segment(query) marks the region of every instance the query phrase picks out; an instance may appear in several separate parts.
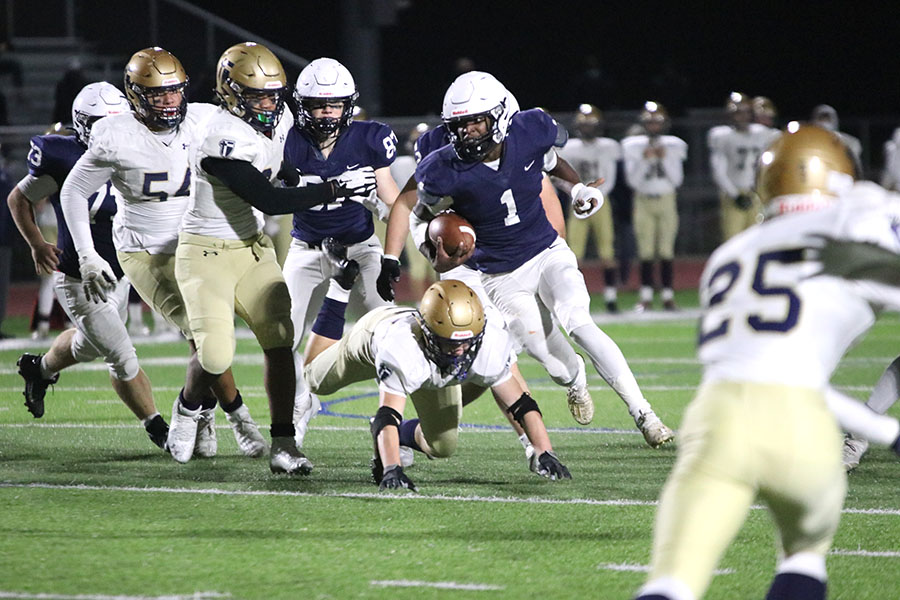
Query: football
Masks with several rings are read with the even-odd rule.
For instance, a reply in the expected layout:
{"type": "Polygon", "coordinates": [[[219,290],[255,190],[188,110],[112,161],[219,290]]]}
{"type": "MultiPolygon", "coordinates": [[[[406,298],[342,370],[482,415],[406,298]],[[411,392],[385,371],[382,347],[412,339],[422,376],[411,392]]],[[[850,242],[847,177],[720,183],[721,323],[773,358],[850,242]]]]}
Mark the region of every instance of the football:
{"type": "Polygon", "coordinates": [[[476,241],[476,235],[472,226],[465,218],[452,211],[445,211],[438,214],[428,225],[428,237],[436,247],[438,236],[442,239],[445,250],[451,253],[462,243],[464,247],[464,251],[468,252],[474,245],[476,241]]]}

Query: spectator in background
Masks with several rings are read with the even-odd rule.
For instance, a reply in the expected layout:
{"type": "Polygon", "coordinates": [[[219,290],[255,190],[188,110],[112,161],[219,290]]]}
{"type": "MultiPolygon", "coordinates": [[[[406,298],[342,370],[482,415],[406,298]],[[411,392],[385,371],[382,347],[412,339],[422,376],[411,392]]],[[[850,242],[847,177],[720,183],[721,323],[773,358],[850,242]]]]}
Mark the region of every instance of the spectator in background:
{"type": "Polygon", "coordinates": [[[11,43],[6,39],[0,39],[0,76],[5,75],[10,75],[13,83],[17,90],[21,90],[23,83],[23,69],[21,63],[17,57],[10,55],[13,50],[11,43]]]}
{"type": "Polygon", "coordinates": [[[576,101],[586,100],[600,102],[611,108],[617,108],[620,101],[616,83],[602,65],[599,57],[595,54],[589,54],[584,57],[582,70],[576,78],[573,94],[576,101]]]}
{"type": "Polygon", "coordinates": [[[70,60],[67,70],[59,81],[57,82],[55,90],[55,98],[52,121],[59,122],[68,123],[71,117],[70,111],[73,101],[80,91],[90,82],[84,73],[82,64],[80,58],[75,57],[70,60]]]}
{"type": "Polygon", "coordinates": [[[881,180],[881,185],[889,190],[900,191],[900,155],[898,155],[897,149],[900,144],[900,128],[895,129],[891,138],[884,145],[884,168],[881,180]]]}

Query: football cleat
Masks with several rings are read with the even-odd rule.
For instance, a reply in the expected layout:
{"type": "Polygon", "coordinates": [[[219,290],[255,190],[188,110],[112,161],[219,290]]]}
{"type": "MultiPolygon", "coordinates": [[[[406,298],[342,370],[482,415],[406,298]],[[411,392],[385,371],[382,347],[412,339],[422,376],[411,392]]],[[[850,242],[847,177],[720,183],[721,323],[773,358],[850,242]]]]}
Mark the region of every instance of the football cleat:
{"type": "Polygon", "coordinates": [[[331,237],[327,237],[322,240],[322,249],[326,257],[333,267],[335,272],[332,277],[344,290],[350,290],[358,277],[360,272],[359,264],[355,260],[347,258],[347,247],[331,237]]]}
{"type": "Polygon", "coordinates": [[[849,472],[859,466],[862,457],[868,449],[869,443],[867,440],[855,437],[850,434],[846,434],[843,443],[842,460],[845,470],[849,472]]]}
{"type": "Polygon", "coordinates": [[[652,309],[652,302],[648,301],[642,301],[636,304],[634,308],[634,312],[640,314],[651,311],[652,309]]]}
{"type": "Polygon", "coordinates": [[[155,445],[164,450],[166,445],[169,430],[169,426],[161,415],[157,414],[150,422],[145,425],[145,430],[149,438],[155,445]]]}
{"type": "Polygon", "coordinates": [[[370,464],[372,479],[375,485],[380,485],[383,478],[383,464],[380,457],[376,449],[376,452],[371,460],[370,464]]]}
{"type": "Polygon", "coordinates": [[[270,457],[270,469],[272,473],[281,474],[290,474],[309,475],[313,469],[313,464],[309,460],[296,446],[293,437],[273,437],[272,441],[270,457]]]}
{"type": "Polygon", "coordinates": [[[666,311],[673,312],[678,311],[678,307],[672,299],[663,301],[663,309],[666,311]]]}
{"type": "Polygon", "coordinates": [[[200,409],[192,410],[185,409],[177,397],[173,404],[172,417],[167,439],[164,449],[169,452],[178,463],[187,463],[192,457],[195,445],[200,409]]]}
{"type": "Polygon", "coordinates": [[[616,300],[606,301],[606,308],[608,313],[613,314],[619,314],[619,308],[616,300]]]}
{"type": "Polygon", "coordinates": [[[635,419],[636,426],[642,433],[647,444],[653,448],[657,448],[674,439],[675,433],[662,422],[652,409],[647,409],[640,412],[635,419]]]}
{"type": "Polygon", "coordinates": [[[217,440],[215,426],[215,407],[207,409],[201,410],[198,419],[198,425],[195,440],[194,454],[206,458],[214,457],[217,453],[217,440]]]}
{"type": "MultiPolygon", "coordinates": [[[[242,405],[230,413],[226,413],[226,417],[233,430],[234,436],[242,453],[247,456],[254,458],[261,457],[268,449],[268,445],[259,430],[258,426],[253,420],[246,405],[242,405]]],[[[290,444],[294,445],[293,437],[290,444]]]]}
{"type": "Polygon", "coordinates": [[[35,355],[25,353],[17,361],[18,371],[25,381],[25,389],[23,393],[27,410],[36,418],[41,418],[44,413],[44,398],[48,387],[58,382],[59,378],[59,372],[50,379],[45,379],[41,373],[41,360],[43,355],[35,355]]]}
{"type": "MultiPolygon", "coordinates": [[[[570,412],[578,424],[585,425],[591,423],[594,413],[594,405],[586,383],[583,385],[578,384],[576,378],[576,383],[574,383],[567,388],[567,401],[570,412]]],[[[583,373],[585,369],[583,359],[579,354],[577,357],[580,364],[579,372],[583,373]]]]}
{"type": "Polygon", "coordinates": [[[414,450],[411,448],[406,446],[400,445],[399,448],[400,461],[400,465],[405,468],[414,465],[414,450]]]}

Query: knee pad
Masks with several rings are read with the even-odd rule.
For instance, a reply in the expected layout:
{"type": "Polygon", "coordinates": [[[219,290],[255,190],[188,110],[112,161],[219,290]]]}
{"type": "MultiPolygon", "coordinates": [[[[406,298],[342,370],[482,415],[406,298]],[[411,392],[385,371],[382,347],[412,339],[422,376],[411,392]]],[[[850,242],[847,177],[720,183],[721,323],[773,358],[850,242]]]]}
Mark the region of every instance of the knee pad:
{"type": "Polygon", "coordinates": [[[258,324],[254,329],[254,333],[261,347],[265,350],[281,347],[294,348],[294,329],[289,313],[279,316],[274,315],[270,318],[258,324]]]}
{"type": "Polygon", "coordinates": [[[107,357],[107,363],[111,376],[120,381],[129,381],[135,378],[138,374],[140,369],[135,350],[132,346],[129,351],[120,356],[116,356],[113,360],[109,359],[113,357],[107,357]]]}
{"type": "Polygon", "coordinates": [[[589,311],[586,307],[571,305],[561,305],[556,307],[556,315],[561,325],[567,334],[571,335],[572,331],[584,325],[590,324],[594,324],[589,311]]]}
{"type": "Polygon", "coordinates": [[[448,458],[454,454],[458,444],[458,430],[454,429],[444,433],[435,439],[429,439],[426,435],[426,441],[429,447],[429,455],[433,458],[448,458]]]}
{"type": "Polygon", "coordinates": [[[542,414],[535,400],[526,392],[522,394],[516,402],[507,409],[507,411],[524,429],[524,419],[526,414],[533,411],[537,412],[540,416],[542,414]]]}
{"type": "Polygon", "coordinates": [[[195,335],[198,360],[204,371],[211,374],[218,375],[223,373],[232,365],[235,348],[235,340],[234,336],[210,333],[195,335]]]}

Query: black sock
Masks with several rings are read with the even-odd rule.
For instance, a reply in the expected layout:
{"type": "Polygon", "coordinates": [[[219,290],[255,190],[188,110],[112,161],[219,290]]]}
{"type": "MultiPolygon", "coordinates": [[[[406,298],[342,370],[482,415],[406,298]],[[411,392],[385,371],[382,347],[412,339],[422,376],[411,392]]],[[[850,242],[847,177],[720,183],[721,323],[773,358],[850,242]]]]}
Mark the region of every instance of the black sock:
{"type": "Polygon", "coordinates": [[[667,289],[673,289],[673,260],[662,260],[660,267],[662,288],[667,289]]]}
{"type": "Polygon", "coordinates": [[[813,577],[796,573],[787,572],[776,575],[764,600],[824,600],[826,596],[826,583],[813,577]]]}
{"type": "Polygon", "coordinates": [[[215,396],[211,392],[207,392],[207,393],[202,399],[202,409],[205,410],[214,409],[217,404],[217,400],[215,396]]]}
{"type": "Polygon", "coordinates": [[[419,421],[418,417],[417,419],[404,420],[399,427],[399,444],[421,452],[421,449],[415,440],[415,431],[419,421]]]}
{"type": "Polygon", "coordinates": [[[653,261],[641,261],[640,266],[641,285],[652,288],[654,284],[653,279],[653,261]]]}
{"type": "Polygon", "coordinates": [[[231,413],[240,408],[243,405],[241,393],[238,390],[235,397],[231,402],[227,404],[221,404],[222,409],[227,413],[231,413]]]}
{"type": "Polygon", "coordinates": [[[616,279],[617,272],[615,268],[609,267],[604,269],[604,284],[606,288],[616,287],[617,282],[616,279]]]}
{"type": "Polygon", "coordinates": [[[202,404],[197,402],[190,402],[185,399],[184,394],[184,389],[183,387],[179,394],[179,401],[182,407],[189,411],[195,411],[201,408],[202,404]]]}
{"type": "Polygon", "coordinates": [[[295,435],[295,428],[292,423],[280,424],[272,423],[270,426],[270,435],[272,438],[281,437],[288,437],[293,438],[295,435]]]}

